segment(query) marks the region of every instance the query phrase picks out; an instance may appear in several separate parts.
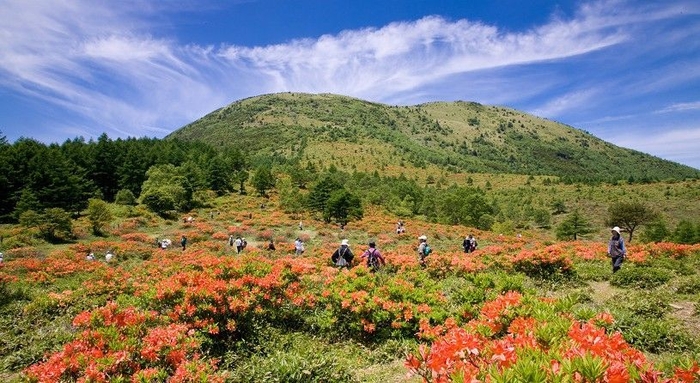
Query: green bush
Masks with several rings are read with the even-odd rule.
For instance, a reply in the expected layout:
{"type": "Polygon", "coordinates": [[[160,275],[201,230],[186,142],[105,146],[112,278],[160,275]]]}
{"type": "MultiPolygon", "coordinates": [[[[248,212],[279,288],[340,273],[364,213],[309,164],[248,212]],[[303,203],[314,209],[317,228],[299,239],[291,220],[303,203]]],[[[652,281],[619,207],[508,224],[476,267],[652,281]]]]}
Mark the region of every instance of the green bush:
{"type": "Polygon", "coordinates": [[[625,287],[633,287],[645,289],[650,288],[657,287],[666,283],[672,278],[671,272],[665,269],[654,267],[624,267],[613,275],[610,282],[612,286],[625,287]]]}
{"type": "Polygon", "coordinates": [[[693,294],[700,293],[700,276],[694,275],[695,276],[685,277],[680,279],[677,283],[677,288],[676,292],[680,294],[693,294]]]}
{"type": "Polygon", "coordinates": [[[583,281],[604,281],[609,280],[611,276],[609,263],[606,263],[598,261],[587,261],[583,262],[580,262],[574,265],[574,270],[579,279],[583,281]]]}
{"type": "Polygon", "coordinates": [[[695,274],[696,269],[692,263],[692,260],[687,257],[680,258],[658,257],[650,260],[644,263],[644,266],[665,269],[672,271],[680,275],[687,276],[695,274]]]}
{"type": "Polygon", "coordinates": [[[639,291],[641,292],[629,292],[610,301],[612,307],[625,315],[629,315],[638,318],[663,318],[670,310],[669,302],[671,302],[671,296],[667,291],[657,292],[639,291]]]}
{"type": "Polygon", "coordinates": [[[668,320],[651,318],[647,318],[642,320],[634,321],[627,328],[623,327],[626,323],[622,323],[619,329],[622,333],[624,338],[630,345],[643,351],[657,354],[664,352],[690,352],[698,350],[698,344],[691,336],[668,320]]]}
{"type": "Polygon", "coordinates": [[[352,366],[348,362],[348,358],[342,348],[332,347],[306,335],[295,334],[280,335],[274,344],[269,344],[271,352],[266,354],[259,354],[240,361],[230,376],[230,381],[245,383],[268,382],[302,383],[313,382],[356,382],[351,370],[352,366]]]}

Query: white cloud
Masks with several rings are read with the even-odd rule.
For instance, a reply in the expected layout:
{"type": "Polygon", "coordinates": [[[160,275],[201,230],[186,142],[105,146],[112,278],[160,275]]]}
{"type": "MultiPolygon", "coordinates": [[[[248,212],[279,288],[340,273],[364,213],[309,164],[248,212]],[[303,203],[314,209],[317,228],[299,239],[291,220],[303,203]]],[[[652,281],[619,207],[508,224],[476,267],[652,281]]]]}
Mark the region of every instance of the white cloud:
{"type": "Polygon", "coordinates": [[[665,130],[661,130],[651,133],[628,133],[615,137],[609,137],[610,142],[623,147],[631,148],[663,158],[695,167],[696,169],[700,169],[700,153],[697,142],[700,142],[700,126],[692,126],[665,130]]]}
{"type": "Polygon", "coordinates": [[[674,112],[693,111],[700,110],[700,101],[696,101],[698,102],[680,103],[674,104],[666,107],[656,112],[658,113],[670,113],[674,112]]]}
{"type": "MultiPolygon", "coordinates": [[[[117,2],[97,2],[86,0],[3,0],[0,17],[0,87],[33,100],[50,103],[71,112],[76,122],[46,123],[66,136],[89,131],[88,125],[118,136],[161,135],[236,99],[264,93],[283,91],[328,92],[345,94],[385,103],[422,102],[446,97],[503,104],[526,103],[534,113],[547,117],[562,116],[577,110],[608,104],[618,106],[622,98],[657,92],[700,77],[697,55],[681,63],[639,73],[632,70],[633,59],[664,49],[688,49],[683,43],[696,32],[697,23],[678,30],[666,26],[677,18],[700,14],[700,4],[694,1],[655,2],[597,1],[583,4],[573,17],[553,17],[548,23],[529,30],[513,32],[470,20],[451,21],[434,15],[410,22],[395,22],[382,27],[352,30],[274,45],[252,47],[228,45],[222,47],[178,45],[177,40],[158,33],[177,3],[140,0],[124,0],[117,2]],[[576,72],[581,58],[589,58],[597,52],[606,52],[589,66],[604,64],[597,73],[586,77],[576,72]],[[676,31],[667,36],[656,33],[648,39],[639,32],[658,21],[664,22],[657,28],[676,31]]],[[[656,109],[665,113],[698,108],[698,104],[668,100],[656,109]]],[[[657,154],[655,141],[634,140],[629,146],[657,154]]],[[[617,115],[607,109],[599,109],[596,116],[577,116],[579,120],[589,121],[617,115]]],[[[635,120],[633,110],[617,111],[626,120],[635,120]]],[[[689,145],[687,138],[666,146],[682,149],[681,143],[689,145]]]]}
{"type": "Polygon", "coordinates": [[[555,117],[573,108],[580,108],[591,100],[599,95],[599,91],[592,89],[587,89],[585,90],[580,90],[568,93],[549,100],[543,105],[531,111],[530,112],[538,116],[555,117]]]}

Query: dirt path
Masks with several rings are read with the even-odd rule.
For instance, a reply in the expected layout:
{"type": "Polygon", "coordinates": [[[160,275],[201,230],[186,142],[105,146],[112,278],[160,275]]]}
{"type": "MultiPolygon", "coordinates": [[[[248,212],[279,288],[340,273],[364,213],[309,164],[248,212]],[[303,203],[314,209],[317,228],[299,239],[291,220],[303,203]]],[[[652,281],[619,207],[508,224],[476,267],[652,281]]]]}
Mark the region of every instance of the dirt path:
{"type": "Polygon", "coordinates": [[[611,286],[608,281],[592,281],[587,284],[593,289],[592,300],[597,305],[603,305],[607,301],[624,290],[611,286]]]}
{"type": "Polygon", "coordinates": [[[682,323],[683,327],[687,329],[690,334],[700,334],[700,317],[696,313],[695,302],[689,301],[682,301],[680,302],[675,302],[668,305],[671,307],[670,315],[682,323]]]}

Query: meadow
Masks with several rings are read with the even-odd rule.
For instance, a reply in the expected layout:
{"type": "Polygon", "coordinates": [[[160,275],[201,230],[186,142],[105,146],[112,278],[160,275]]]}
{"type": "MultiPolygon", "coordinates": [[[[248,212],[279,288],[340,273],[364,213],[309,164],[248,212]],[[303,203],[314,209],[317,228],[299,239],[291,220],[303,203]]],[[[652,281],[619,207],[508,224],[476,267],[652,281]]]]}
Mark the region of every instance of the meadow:
{"type": "MultiPolygon", "coordinates": [[[[75,242],[54,245],[43,243],[6,250],[0,269],[0,380],[16,382],[464,382],[694,382],[700,380],[700,246],[666,243],[632,244],[622,270],[612,275],[604,240],[556,242],[545,231],[523,230],[520,236],[407,219],[405,235],[393,232],[398,218],[377,207],[365,206],[363,219],[349,223],[344,229],[304,213],[294,217],[281,212],[278,199],[228,194],[215,200],[212,206],[183,214],[177,220],[166,220],[140,207],[110,205],[115,218],[102,237],[92,236],[89,222],[83,217],[74,224],[75,242]],[[330,263],[330,256],[342,239],[348,239],[357,259],[354,268],[338,270],[330,263]],[[387,259],[387,265],[375,274],[357,260],[371,238],[387,259]],[[434,251],[421,268],[415,250],[418,235],[426,235],[434,251]],[[466,234],[475,234],[480,246],[474,253],[464,254],[460,244],[466,234]],[[240,255],[227,243],[230,235],[246,237],[249,245],[240,255]],[[306,242],[306,253],[295,257],[292,244],[297,236],[306,242]],[[174,246],[164,250],[156,246],[157,239],[170,238],[174,246]],[[182,234],[189,239],[185,251],[178,246],[182,234]],[[110,263],[103,257],[109,249],[116,255],[110,263]],[[274,251],[264,250],[270,239],[277,245],[274,251]],[[96,261],[85,260],[89,251],[97,255],[96,261]]],[[[5,226],[0,230],[5,241],[27,235],[21,227],[5,226]]]]}

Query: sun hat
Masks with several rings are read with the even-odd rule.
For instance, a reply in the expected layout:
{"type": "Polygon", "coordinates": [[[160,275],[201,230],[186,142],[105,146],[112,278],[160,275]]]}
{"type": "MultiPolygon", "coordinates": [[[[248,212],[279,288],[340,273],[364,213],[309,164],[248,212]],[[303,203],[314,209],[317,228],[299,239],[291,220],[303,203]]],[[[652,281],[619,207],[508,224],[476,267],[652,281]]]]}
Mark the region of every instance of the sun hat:
{"type": "Polygon", "coordinates": [[[344,239],[341,241],[341,245],[344,246],[349,246],[349,241],[346,239],[344,239]]]}
{"type": "Polygon", "coordinates": [[[427,237],[424,235],[422,235],[417,238],[420,240],[427,240],[427,237]]]}
{"type": "Polygon", "coordinates": [[[620,233],[620,228],[617,226],[614,227],[610,230],[613,231],[614,231],[618,233],[619,235],[620,233]]]}

